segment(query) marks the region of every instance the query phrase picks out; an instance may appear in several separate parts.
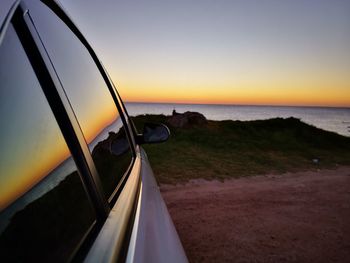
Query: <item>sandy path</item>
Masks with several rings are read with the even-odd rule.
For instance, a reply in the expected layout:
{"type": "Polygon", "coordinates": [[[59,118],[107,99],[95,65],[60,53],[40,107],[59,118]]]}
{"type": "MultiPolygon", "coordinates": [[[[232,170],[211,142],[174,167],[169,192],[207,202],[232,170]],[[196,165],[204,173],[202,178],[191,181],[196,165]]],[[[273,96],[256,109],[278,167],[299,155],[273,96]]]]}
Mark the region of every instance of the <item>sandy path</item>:
{"type": "Polygon", "coordinates": [[[324,170],[317,172],[303,172],[291,174],[262,176],[228,180],[224,182],[197,180],[184,185],[162,185],[161,190],[181,239],[190,262],[350,262],[350,167],[341,167],[335,170],[324,170]]]}

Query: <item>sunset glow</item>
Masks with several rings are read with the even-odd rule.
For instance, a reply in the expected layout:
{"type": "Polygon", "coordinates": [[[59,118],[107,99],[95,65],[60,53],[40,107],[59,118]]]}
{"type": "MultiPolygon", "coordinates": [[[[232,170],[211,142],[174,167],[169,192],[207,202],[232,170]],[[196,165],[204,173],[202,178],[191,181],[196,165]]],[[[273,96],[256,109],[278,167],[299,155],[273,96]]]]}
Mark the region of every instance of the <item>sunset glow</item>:
{"type": "Polygon", "coordinates": [[[325,106],[350,107],[350,87],[328,89],[321,86],[318,91],[311,89],[306,89],[299,90],[275,87],[270,86],[265,88],[261,87],[257,88],[253,86],[246,86],[243,88],[210,88],[182,87],[180,86],[166,89],[162,87],[156,88],[154,85],[152,88],[144,87],[148,91],[147,95],[133,90],[140,90],[135,86],[131,86],[130,91],[126,95],[128,102],[148,102],[169,103],[222,104],[251,105],[280,105],[301,106],[305,105],[310,106],[325,106]],[[264,89],[264,93],[260,92],[260,89],[264,89]],[[169,96],[169,90],[171,90],[171,96],[169,96]]]}
{"type": "Polygon", "coordinates": [[[10,169],[4,171],[8,175],[13,175],[8,177],[6,184],[6,188],[1,188],[0,209],[1,210],[9,204],[15,200],[22,194],[26,192],[46,176],[60,164],[69,156],[69,152],[67,147],[59,142],[60,143],[55,142],[55,148],[49,147],[50,145],[46,148],[42,148],[43,152],[40,152],[40,156],[32,156],[32,158],[27,158],[21,161],[21,165],[8,167],[10,169]],[[40,162],[40,160],[45,160],[45,162],[40,162]],[[32,160],[37,160],[35,162],[32,160]],[[30,164],[29,161],[32,161],[30,164]]]}
{"type": "Polygon", "coordinates": [[[266,1],[247,0],[231,1],[224,0],[214,1],[183,0],[175,1],[116,1],[94,2],[62,0],[62,4],[73,17],[100,57],[125,101],[142,102],[197,103],[224,104],[293,105],[350,107],[350,1],[331,0],[289,1],[270,0],[266,1]]]}
{"type": "MultiPolygon", "coordinates": [[[[26,134],[30,137],[32,137],[27,146],[28,147],[27,151],[31,153],[30,158],[29,158],[24,150],[14,164],[10,164],[2,168],[1,172],[7,175],[5,187],[0,187],[0,210],[4,209],[9,204],[18,198],[22,194],[26,192],[44,178],[71,155],[62,135],[57,133],[56,129],[51,136],[42,136],[39,146],[37,138],[37,134],[26,134]],[[40,148],[40,151],[35,151],[34,148],[40,148]]],[[[116,113],[115,108],[111,109],[107,107],[101,107],[99,113],[99,117],[94,119],[90,118],[84,125],[88,125],[92,128],[86,133],[88,135],[86,139],[89,143],[107,126],[111,124],[118,116],[116,113]]],[[[20,140],[17,145],[13,145],[13,149],[22,148],[21,141],[20,140]]]]}

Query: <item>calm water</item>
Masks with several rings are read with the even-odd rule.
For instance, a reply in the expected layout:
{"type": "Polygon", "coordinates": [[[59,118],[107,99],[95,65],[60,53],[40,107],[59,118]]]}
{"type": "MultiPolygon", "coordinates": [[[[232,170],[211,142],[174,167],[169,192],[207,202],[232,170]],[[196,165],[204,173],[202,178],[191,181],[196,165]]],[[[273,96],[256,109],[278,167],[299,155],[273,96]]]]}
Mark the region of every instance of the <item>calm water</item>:
{"type": "Polygon", "coordinates": [[[173,109],[181,113],[187,111],[194,111],[199,112],[205,115],[207,119],[214,120],[260,120],[278,117],[286,118],[293,117],[301,119],[302,121],[322,129],[335,132],[342,135],[350,136],[350,108],[334,108],[312,107],[300,107],[278,106],[251,106],[229,105],[208,105],[186,104],[169,104],[147,103],[126,103],[126,107],[128,111],[129,115],[133,116],[143,114],[160,114],[171,115],[173,109]]]}

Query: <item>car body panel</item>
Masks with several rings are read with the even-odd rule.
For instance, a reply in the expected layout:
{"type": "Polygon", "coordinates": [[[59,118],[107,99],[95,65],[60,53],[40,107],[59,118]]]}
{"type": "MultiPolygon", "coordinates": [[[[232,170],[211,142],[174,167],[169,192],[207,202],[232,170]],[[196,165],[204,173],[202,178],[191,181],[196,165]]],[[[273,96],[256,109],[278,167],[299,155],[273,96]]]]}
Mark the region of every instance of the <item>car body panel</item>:
{"type": "Polygon", "coordinates": [[[137,216],[133,228],[131,240],[134,240],[128,251],[128,262],[170,262],[168,263],[175,262],[188,262],[183,248],[160,191],[155,179],[145,151],[141,148],[141,160],[142,164],[141,171],[141,189],[138,207],[136,212],[137,216]]]}
{"type": "Polygon", "coordinates": [[[104,225],[85,259],[85,262],[115,262],[118,258],[123,245],[120,238],[117,238],[121,235],[126,235],[122,233],[127,227],[122,225],[126,222],[122,217],[130,216],[132,212],[130,206],[126,206],[125,203],[133,203],[136,201],[138,188],[134,187],[138,185],[141,166],[141,161],[139,157],[135,160],[133,168],[125,185],[116,203],[113,207],[104,225]]]}

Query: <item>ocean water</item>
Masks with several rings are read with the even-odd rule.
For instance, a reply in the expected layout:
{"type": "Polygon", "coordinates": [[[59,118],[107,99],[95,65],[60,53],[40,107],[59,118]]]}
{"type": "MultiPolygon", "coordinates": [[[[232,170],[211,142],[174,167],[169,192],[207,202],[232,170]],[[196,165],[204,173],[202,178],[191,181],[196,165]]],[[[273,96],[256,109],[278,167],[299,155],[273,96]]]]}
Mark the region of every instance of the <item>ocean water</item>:
{"type": "Polygon", "coordinates": [[[126,103],[126,107],[130,116],[133,116],[145,114],[158,114],[171,115],[174,109],[180,113],[187,111],[194,111],[202,113],[207,119],[214,120],[261,120],[279,117],[283,118],[294,117],[300,119],[304,122],[325,130],[331,131],[346,136],[350,137],[350,108],[311,107],[274,106],[260,106],[226,105],[183,104],[148,103],[126,103]]]}

